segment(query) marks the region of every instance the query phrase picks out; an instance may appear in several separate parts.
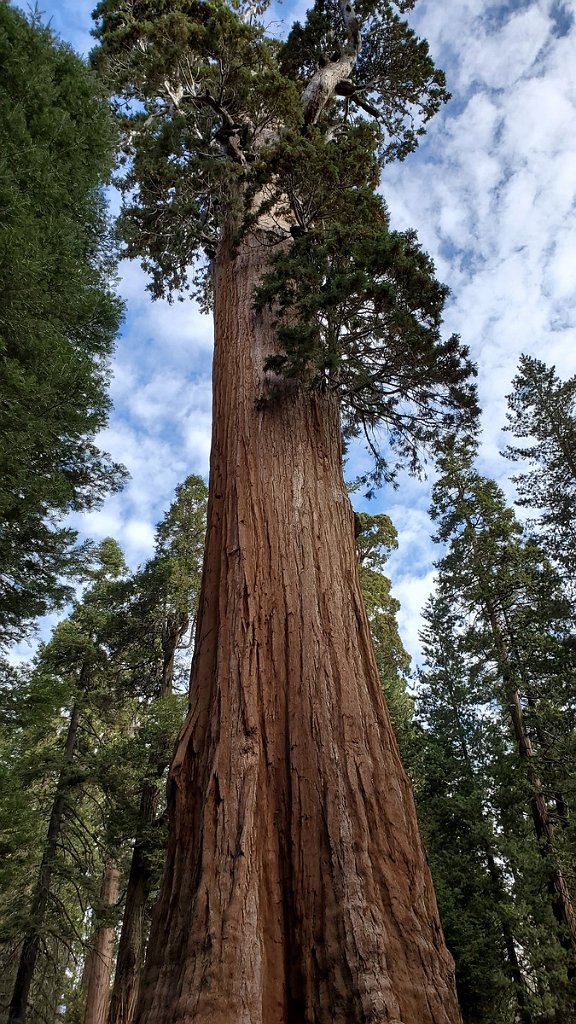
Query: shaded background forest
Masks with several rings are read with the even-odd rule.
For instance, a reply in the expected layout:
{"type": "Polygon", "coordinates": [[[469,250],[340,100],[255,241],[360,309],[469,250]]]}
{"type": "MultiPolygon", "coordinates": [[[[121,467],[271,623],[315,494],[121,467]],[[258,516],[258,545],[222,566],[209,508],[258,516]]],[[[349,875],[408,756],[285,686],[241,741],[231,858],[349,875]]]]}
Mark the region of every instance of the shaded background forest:
{"type": "MultiPolygon", "coordinates": [[[[96,507],[125,475],[93,442],[107,418],[109,362],[121,312],[112,287],[116,248],[102,193],[113,163],[114,131],[105,102],[84,64],[47,31],[3,3],[0,7],[0,197],[7,214],[1,231],[1,379],[0,634],[5,653],[0,708],[0,938],[2,942],[1,1011],[8,1022],[17,984],[29,985],[27,1021],[130,1022],[164,848],[164,776],[183,711],[205,530],[206,486],[198,476],[185,479],[157,528],[153,558],[131,572],[115,539],[79,546],[63,517],[71,511],[96,507]],[[72,603],[31,664],[11,665],[10,647],[40,614],[72,603]]],[[[574,793],[575,678],[574,599],[576,464],[576,378],[562,381],[544,361],[523,357],[509,399],[507,452],[522,511],[520,520],[497,484],[477,471],[477,438],[461,438],[437,453],[439,471],[431,509],[438,539],[437,586],[424,614],[424,665],[413,675],[396,626],[396,607],[385,572],[386,558],[395,545],[394,527],[386,516],[359,515],[358,549],[364,590],[381,676],[405,763],[412,778],[447,941],[456,960],[458,991],[466,1024],[563,1024],[574,1019],[575,877],[574,793]]]]}

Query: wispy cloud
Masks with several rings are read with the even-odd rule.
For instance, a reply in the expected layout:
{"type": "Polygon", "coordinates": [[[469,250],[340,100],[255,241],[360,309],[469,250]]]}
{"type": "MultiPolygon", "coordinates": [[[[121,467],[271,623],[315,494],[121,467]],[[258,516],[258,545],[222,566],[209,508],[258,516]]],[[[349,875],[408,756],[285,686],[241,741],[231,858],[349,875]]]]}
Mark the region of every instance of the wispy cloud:
{"type": "MultiPolygon", "coordinates": [[[[541,356],[566,376],[575,372],[576,202],[576,34],[573,0],[459,0],[450,4],[421,0],[414,13],[416,30],[428,40],[437,63],[445,69],[453,99],[431,125],[419,153],[386,169],[381,186],[397,228],[415,227],[452,293],[446,312],[446,330],[459,332],[479,364],[479,389],[485,416],[481,469],[505,484],[509,466],[497,454],[504,443],[505,400],[521,351],[541,356]]],[[[189,472],[207,473],[209,439],[211,324],[190,304],[150,303],[139,268],[132,264],[122,267],[122,289],[129,305],[126,327],[119,345],[112,389],[116,409],[102,443],[131,470],[132,478],[125,491],[109,500],[102,511],[84,519],[85,530],[94,537],[115,533],[132,560],[142,561],[151,550],[152,526],[170,502],[174,486],[189,472]]],[[[431,484],[405,480],[398,491],[386,490],[366,509],[389,512],[399,530],[400,547],[390,563],[396,594],[402,602],[400,622],[405,642],[413,654],[418,652],[419,611],[432,585],[434,551],[427,512],[431,484]]],[[[50,0],[45,5],[58,31],[80,49],[90,47],[90,4],[50,0]]],[[[362,456],[352,447],[347,472],[349,479],[358,473],[362,456]]],[[[279,16],[288,18],[294,8],[283,4],[279,16]]]]}

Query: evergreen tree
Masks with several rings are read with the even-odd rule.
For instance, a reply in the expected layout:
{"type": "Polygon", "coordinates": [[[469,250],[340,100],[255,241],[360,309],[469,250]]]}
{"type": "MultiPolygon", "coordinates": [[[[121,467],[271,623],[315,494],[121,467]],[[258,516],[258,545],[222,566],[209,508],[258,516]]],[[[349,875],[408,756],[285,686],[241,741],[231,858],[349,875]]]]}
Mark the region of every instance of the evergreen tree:
{"type": "Polygon", "coordinates": [[[524,467],[513,479],[517,486],[519,503],[537,513],[534,525],[541,545],[562,569],[573,595],[575,580],[576,550],[576,528],[574,514],[576,499],[576,375],[563,383],[557,375],[554,367],[548,367],[542,360],[523,355],[513,384],[514,390],[508,397],[509,407],[507,428],[522,445],[507,445],[504,455],[524,467]]]}
{"type": "Polygon", "coordinates": [[[380,161],[405,156],[446,96],[443,78],[401,16],[411,3],[317,3],[284,43],[267,35],[262,20],[266,5],[220,2],[103,0],[97,7],[97,65],[115,96],[124,132],[126,203],[122,225],[129,254],[143,259],[157,296],[188,285],[213,302],[215,319],[213,432],[207,541],[188,718],[181,734],[170,776],[170,835],[164,888],[153,926],[137,1021],[164,1024],[175,1018],[277,1024],[293,1019],[328,1022],[391,1018],[457,1022],[450,961],[444,950],[409,787],[390,731],[360,592],[352,516],[342,477],[341,413],[348,433],[364,433],[375,454],[375,476],[393,476],[397,459],[419,466],[424,445],[471,418],[476,408],[471,365],[459,340],[440,336],[444,291],[412,234],[394,234],[377,187],[380,161]],[[381,423],[392,445],[392,454],[377,443],[381,423]]]}
{"type": "Polygon", "coordinates": [[[131,599],[120,611],[125,624],[121,641],[136,658],[132,665],[140,692],[147,705],[134,738],[141,748],[141,770],[131,815],[134,842],[129,869],[108,1024],[131,1024],[136,1004],[149,924],[150,900],[157,884],[161,857],[164,851],[165,832],[161,816],[163,809],[161,787],[183,711],[181,700],[174,701],[174,671],[179,649],[190,650],[198,597],[205,536],[207,488],[200,477],[192,476],[177,488],[175,500],[157,528],[155,558],[132,580],[131,599]],[[142,669],[148,682],[142,687],[142,669]],[[146,659],[142,665],[142,649],[146,659]]]}
{"type": "Polygon", "coordinates": [[[20,637],[25,623],[71,596],[66,577],[78,573],[80,562],[75,532],[60,525],[65,512],[91,507],[122,481],[122,472],[94,443],[94,434],[105,425],[109,407],[107,392],[109,359],[121,309],[109,286],[115,258],[102,190],[111,169],[115,134],[105,102],[90,70],[35,17],[30,21],[6,2],[0,5],[0,202],[3,212],[0,228],[0,478],[0,645],[20,637]]]}
{"type": "MultiPolygon", "coordinates": [[[[7,1020],[11,1024],[29,1019],[28,1008],[34,1021],[42,1020],[42,1005],[46,998],[46,966],[53,979],[53,998],[57,1006],[63,990],[65,971],[82,949],[83,917],[96,898],[91,889],[92,881],[100,878],[100,848],[103,826],[100,798],[103,792],[97,777],[103,739],[113,720],[118,728],[123,704],[113,697],[107,651],[101,636],[115,579],[127,570],[116,541],[108,540],[100,544],[92,573],[93,581],[82,601],[78,602],[69,618],[58,625],[50,642],[41,648],[29,680],[28,693],[8,692],[8,701],[14,703],[22,732],[20,758],[15,758],[10,775],[10,787],[22,786],[29,777],[27,813],[42,822],[36,826],[36,844],[27,852],[28,874],[16,873],[10,895],[11,904],[2,924],[9,953],[17,943],[18,957],[7,1020]],[[35,730],[46,753],[38,762],[38,740],[33,743],[35,730]],[[61,954],[54,956],[50,943],[56,939],[61,954]]],[[[9,856],[16,859],[22,838],[17,831],[9,835],[9,856]]]]}
{"type": "Polygon", "coordinates": [[[419,674],[417,717],[422,726],[416,746],[417,804],[448,945],[455,958],[458,995],[465,1024],[505,1024],[512,1019],[524,1024],[535,1024],[529,1005],[528,982],[522,970],[519,937],[523,933],[519,923],[524,907],[516,905],[510,890],[508,866],[504,859],[501,837],[493,806],[495,783],[492,765],[506,754],[499,722],[494,715],[492,693],[470,653],[465,622],[449,588],[445,588],[441,578],[437,591],[425,607],[423,636],[425,663],[419,674]]]}
{"type": "MultiPolygon", "coordinates": [[[[511,920],[505,908],[498,926],[507,951],[508,970],[520,1013],[538,1021],[563,1021],[573,998],[573,964],[576,935],[573,902],[574,833],[566,808],[573,804],[574,774],[572,765],[574,672],[565,647],[572,630],[570,609],[557,574],[533,540],[523,540],[522,531],[498,487],[473,469],[474,445],[461,444],[449,449],[441,460],[441,475],[435,487],[432,513],[438,524],[438,538],[449,545],[440,562],[437,596],[429,614],[428,646],[433,686],[441,682],[445,699],[458,687],[465,706],[459,714],[482,718],[470,759],[476,773],[481,768],[480,789],[484,807],[484,833],[489,826],[492,836],[479,851],[490,879],[493,873],[486,853],[489,848],[497,868],[504,864],[506,881],[502,895],[513,895],[516,921],[511,920]],[[447,645],[454,652],[449,675],[442,669],[447,645]],[[511,945],[502,926],[508,920],[513,929],[511,945]],[[514,950],[523,967],[519,977],[514,962],[514,950]]],[[[476,968],[476,989],[481,978],[476,968]]]]}
{"type": "Polygon", "coordinates": [[[177,490],[175,501],[157,528],[155,556],[140,570],[129,576],[116,541],[106,540],[97,549],[97,558],[86,573],[91,582],[69,617],[57,626],[50,642],[42,648],[30,673],[8,672],[1,703],[6,728],[0,727],[0,764],[7,784],[0,807],[3,843],[5,900],[0,906],[6,982],[13,984],[8,1021],[39,1022],[62,1005],[71,1024],[98,1024],[107,1020],[115,929],[119,922],[118,887],[126,877],[113,1006],[132,1004],[141,964],[129,958],[145,944],[150,902],[160,867],[164,842],[162,811],[163,776],[184,711],[183,696],[171,692],[178,675],[178,651],[190,651],[192,627],[197,601],[206,517],[206,487],[199,477],[189,477],[177,490]],[[28,807],[21,807],[21,789],[28,789],[28,807]]]}
{"type": "Polygon", "coordinates": [[[391,583],[384,570],[390,551],[397,547],[397,533],[389,517],[385,514],[373,515],[361,513],[356,515],[357,543],[360,568],[360,581],[380,678],[395,732],[406,767],[413,733],[414,706],[408,691],[410,658],[404,647],[398,631],[397,614],[400,604],[391,594],[391,583]]]}

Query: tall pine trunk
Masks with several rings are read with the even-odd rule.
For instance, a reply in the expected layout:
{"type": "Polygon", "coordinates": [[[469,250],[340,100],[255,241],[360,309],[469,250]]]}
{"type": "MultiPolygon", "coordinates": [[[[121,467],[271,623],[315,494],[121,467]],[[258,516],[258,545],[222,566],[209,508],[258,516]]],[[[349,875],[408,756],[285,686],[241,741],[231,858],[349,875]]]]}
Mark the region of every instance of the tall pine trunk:
{"type": "MultiPolygon", "coordinates": [[[[530,806],[535,835],[549,874],[548,888],[550,893],[553,913],[559,926],[559,942],[573,958],[576,947],[576,916],[570,891],[558,860],[555,838],[555,828],[546,797],[543,783],[532,762],[534,752],[531,739],[525,724],[518,684],[493,602],[487,598],[485,603],[498,657],[500,670],[506,689],[507,708],[520,759],[526,762],[528,780],[530,788],[530,806]]],[[[574,967],[569,963],[569,971],[572,978],[574,967]]]]}
{"type": "Polygon", "coordinates": [[[212,449],[207,543],[191,687],[191,709],[179,740],[170,778],[170,836],[162,895],[154,918],[137,1019],[139,1024],[456,1024],[461,1021],[454,994],[452,961],[444,946],[431,880],[420,842],[411,789],[401,765],[381,690],[359,584],[352,513],[343,482],[339,413],[333,396],[301,392],[285,383],[282,395],[263,405],[263,364],[275,347],[271,315],[253,313],[252,294],[270,251],[264,236],[245,238],[236,254],[225,237],[214,267],[216,323],[212,449]]]}
{"type": "MultiPolygon", "coordinates": [[[[63,821],[67,798],[71,789],[69,774],[77,742],[80,713],[80,706],[77,701],[72,708],[66,738],[61,769],[51,810],[45,844],[38,875],[33,893],[30,911],[30,924],[23,942],[6,1024],[24,1024],[27,1014],[28,1000],[40,952],[42,933],[50,899],[50,891],[57,849],[63,821]]],[[[87,670],[83,667],[80,678],[83,689],[87,684],[87,670]]]]}
{"type": "Polygon", "coordinates": [[[131,1024],[134,1016],[145,950],[146,915],[151,886],[152,871],[146,847],[148,843],[147,831],[155,820],[159,794],[157,787],[150,783],[144,786],[141,796],[138,815],[138,830],[132,855],[126,893],[126,898],[118,949],[114,981],[109,1010],[108,1024],[131,1024]]]}
{"type": "Polygon", "coordinates": [[[110,992],[110,984],[112,972],[115,937],[115,928],[108,921],[98,922],[98,917],[109,914],[111,908],[115,907],[118,899],[119,879],[119,870],[116,862],[110,857],[105,865],[101,888],[99,912],[96,916],[96,927],[88,957],[87,968],[85,972],[86,998],[83,1024],[106,1024],[110,992]]]}
{"type": "MultiPolygon", "coordinates": [[[[132,1024],[136,1007],[144,958],[148,904],[153,880],[153,872],[150,856],[150,834],[158,812],[159,798],[159,788],[152,782],[146,782],[141,791],[137,822],[137,827],[126,892],[125,905],[119,941],[113,989],[110,1001],[108,1024],[132,1024]]],[[[162,647],[163,659],[161,679],[156,698],[161,699],[172,692],[175,658],[179,641],[189,625],[188,615],[180,614],[168,618],[163,624],[162,635],[162,647]]],[[[166,770],[173,737],[165,736],[166,757],[155,758],[152,765],[159,780],[166,770]]]]}

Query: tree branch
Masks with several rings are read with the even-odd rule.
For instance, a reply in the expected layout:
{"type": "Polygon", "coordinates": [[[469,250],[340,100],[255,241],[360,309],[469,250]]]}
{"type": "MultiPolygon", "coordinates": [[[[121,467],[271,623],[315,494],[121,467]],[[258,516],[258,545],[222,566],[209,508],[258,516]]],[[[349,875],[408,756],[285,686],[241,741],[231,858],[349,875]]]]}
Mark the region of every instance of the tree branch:
{"type": "Polygon", "coordinates": [[[347,38],[341,52],[336,58],[317,70],[306,87],[302,96],[305,124],[313,124],[317,122],[330,99],[335,95],[338,83],[348,80],[359,55],[361,40],[361,22],[357,16],[350,0],[341,0],[340,9],[346,32],[347,38]]]}

